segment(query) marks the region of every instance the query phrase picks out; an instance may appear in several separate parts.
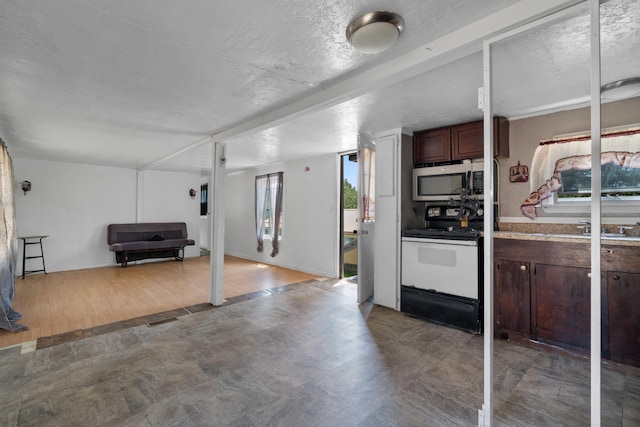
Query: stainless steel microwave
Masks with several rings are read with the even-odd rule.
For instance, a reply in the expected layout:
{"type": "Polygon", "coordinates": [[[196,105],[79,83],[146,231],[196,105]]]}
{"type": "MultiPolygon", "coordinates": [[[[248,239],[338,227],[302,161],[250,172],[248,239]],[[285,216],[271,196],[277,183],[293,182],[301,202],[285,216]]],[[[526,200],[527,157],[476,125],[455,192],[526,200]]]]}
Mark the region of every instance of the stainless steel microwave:
{"type": "Polygon", "coordinates": [[[464,188],[468,188],[473,195],[480,199],[484,199],[484,191],[483,172],[484,166],[483,162],[468,162],[460,164],[433,166],[413,169],[413,201],[445,201],[451,199],[460,199],[461,192],[464,188]]]}

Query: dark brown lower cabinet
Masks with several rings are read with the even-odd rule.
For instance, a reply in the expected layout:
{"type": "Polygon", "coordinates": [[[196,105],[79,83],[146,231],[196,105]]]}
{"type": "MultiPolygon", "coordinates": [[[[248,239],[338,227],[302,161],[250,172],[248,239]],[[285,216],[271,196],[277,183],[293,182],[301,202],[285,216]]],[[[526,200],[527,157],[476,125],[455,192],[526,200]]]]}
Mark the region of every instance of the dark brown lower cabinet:
{"type": "Polygon", "coordinates": [[[530,337],[531,333],[530,263],[507,260],[496,260],[495,287],[495,331],[497,337],[507,338],[514,332],[525,337],[530,337]]]}
{"type": "MultiPolygon", "coordinates": [[[[503,239],[496,239],[494,247],[495,267],[494,285],[495,337],[500,338],[531,340],[560,347],[588,356],[590,348],[590,304],[591,300],[590,257],[590,245],[583,243],[570,243],[546,241],[503,239]]],[[[602,247],[601,269],[602,273],[601,297],[602,353],[603,358],[640,367],[640,247],[627,245],[607,245],[602,247]]]]}
{"type": "Polygon", "coordinates": [[[640,366],[640,273],[610,272],[607,275],[608,310],[609,330],[609,347],[612,360],[640,366]]]}
{"type": "Polygon", "coordinates": [[[537,264],[535,268],[536,292],[536,335],[539,340],[551,343],[586,349],[590,349],[590,280],[588,276],[589,270],[582,268],[537,264]]]}

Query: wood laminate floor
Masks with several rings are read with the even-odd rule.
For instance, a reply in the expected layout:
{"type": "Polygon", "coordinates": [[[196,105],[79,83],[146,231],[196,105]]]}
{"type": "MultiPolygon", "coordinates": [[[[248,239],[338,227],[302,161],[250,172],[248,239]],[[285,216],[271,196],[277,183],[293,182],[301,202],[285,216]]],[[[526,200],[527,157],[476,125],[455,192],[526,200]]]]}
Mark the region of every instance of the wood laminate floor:
{"type": "MultiPolygon", "coordinates": [[[[180,317],[154,326],[141,325],[25,353],[18,347],[0,350],[0,426],[342,426],[478,426],[478,411],[483,401],[483,338],[411,317],[369,303],[355,304],[356,287],[336,280],[313,280],[280,288],[277,292],[180,317]]],[[[589,362],[581,358],[520,346],[506,341],[495,341],[495,426],[589,426],[590,408],[589,362]]],[[[602,426],[640,426],[640,377],[637,370],[617,370],[604,366],[602,377],[602,426]]]]}
{"type": "MultiPolygon", "coordinates": [[[[142,317],[194,306],[199,309],[209,300],[209,256],[187,258],[182,262],[171,260],[139,264],[131,264],[126,269],[119,266],[31,275],[16,280],[16,291],[13,307],[24,316],[21,323],[30,327],[28,331],[17,333],[0,330],[0,348],[65,333],[75,334],[78,338],[85,335],[81,331],[104,325],[111,325],[134,318],[146,323],[155,319],[142,317]]],[[[259,263],[226,255],[224,270],[224,299],[232,298],[258,291],[313,279],[317,277],[306,273],[259,263]]]]}

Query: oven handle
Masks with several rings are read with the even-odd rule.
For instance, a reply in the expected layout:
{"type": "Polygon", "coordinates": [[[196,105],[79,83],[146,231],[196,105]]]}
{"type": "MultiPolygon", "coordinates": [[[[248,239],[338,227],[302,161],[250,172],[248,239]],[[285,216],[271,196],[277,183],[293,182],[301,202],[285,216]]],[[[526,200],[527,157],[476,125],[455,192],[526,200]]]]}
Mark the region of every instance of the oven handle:
{"type": "Polygon", "coordinates": [[[472,246],[478,246],[478,242],[474,240],[460,240],[438,239],[423,238],[409,237],[402,237],[402,242],[425,243],[437,244],[444,245],[472,246]]]}

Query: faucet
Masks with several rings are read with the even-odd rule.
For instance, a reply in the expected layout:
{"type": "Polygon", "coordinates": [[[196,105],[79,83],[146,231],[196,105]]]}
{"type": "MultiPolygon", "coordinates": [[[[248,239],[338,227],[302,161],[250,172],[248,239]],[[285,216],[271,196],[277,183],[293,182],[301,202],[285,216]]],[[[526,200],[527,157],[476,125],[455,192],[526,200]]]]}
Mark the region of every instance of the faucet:
{"type": "Polygon", "coordinates": [[[590,221],[582,220],[580,220],[579,223],[585,225],[578,226],[576,227],[584,230],[583,234],[587,235],[590,234],[591,229],[591,225],[590,221]]]}
{"type": "Polygon", "coordinates": [[[630,226],[619,226],[618,229],[618,234],[621,235],[626,235],[626,231],[624,230],[630,230],[634,228],[630,226]]]}

